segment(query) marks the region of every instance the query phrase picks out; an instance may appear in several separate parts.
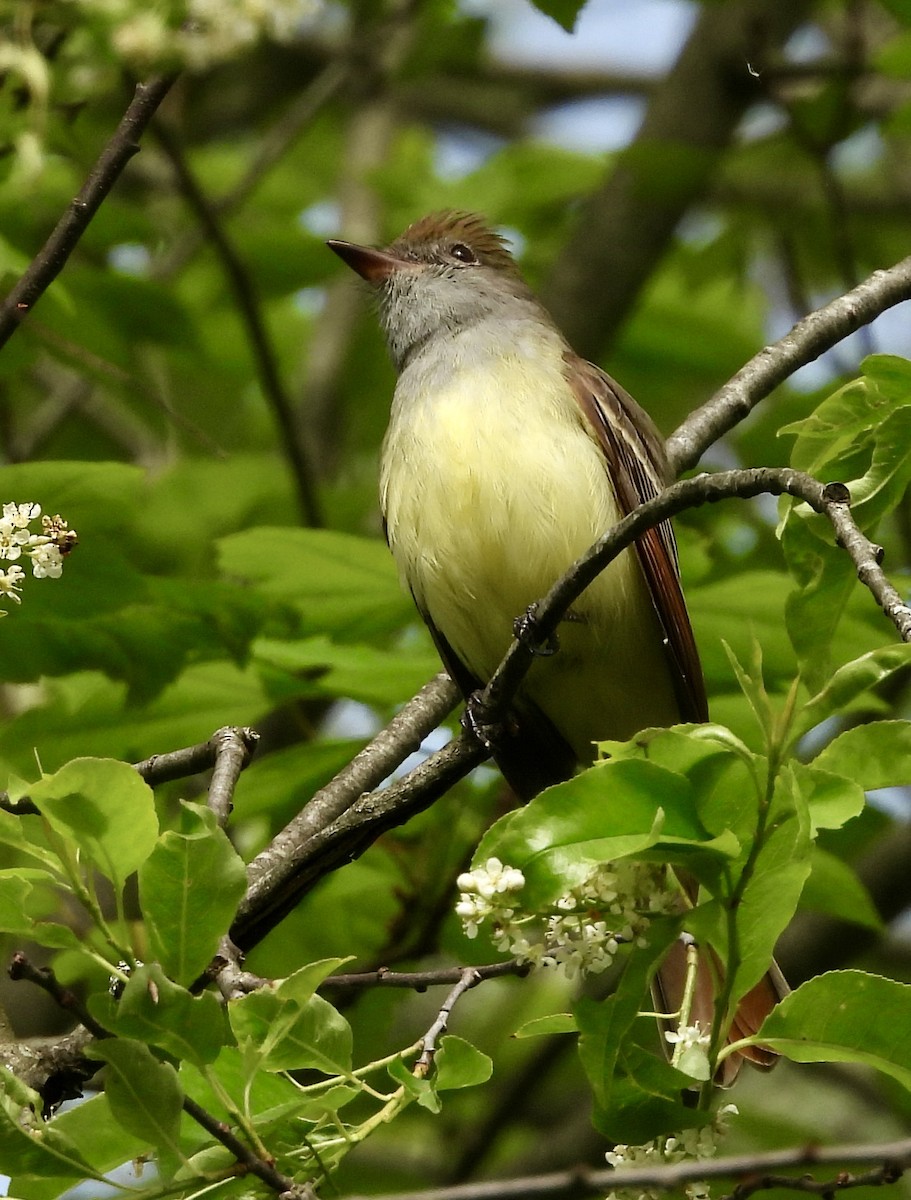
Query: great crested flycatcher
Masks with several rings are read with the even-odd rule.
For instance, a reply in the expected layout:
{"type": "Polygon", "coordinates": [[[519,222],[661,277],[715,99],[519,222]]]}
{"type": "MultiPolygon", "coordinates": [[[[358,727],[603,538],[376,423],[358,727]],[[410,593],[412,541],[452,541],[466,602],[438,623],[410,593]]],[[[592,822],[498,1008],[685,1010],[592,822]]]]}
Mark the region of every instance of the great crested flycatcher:
{"type": "MultiPolygon", "coordinates": [[[[502,238],[474,214],[443,211],[418,220],[384,251],[334,240],[328,246],[376,289],[381,322],[398,378],[381,459],[381,505],[390,549],[448,669],[467,697],[489,679],[513,637],[514,620],[536,601],[601,534],[669,481],[662,439],[649,417],[613,378],[576,355],[522,278],[502,238]]],[[[525,799],[592,761],[596,740],[630,738],[645,727],[708,719],[701,667],[679,580],[675,540],[668,522],[649,530],[606,569],[569,609],[560,626],[558,652],[535,660],[515,700],[516,724],[496,745],[495,758],[514,789],[525,799]]],[[[780,991],[776,980],[757,985],[753,1014],[744,1011],[735,1033],[753,1032],[780,991]]]]}

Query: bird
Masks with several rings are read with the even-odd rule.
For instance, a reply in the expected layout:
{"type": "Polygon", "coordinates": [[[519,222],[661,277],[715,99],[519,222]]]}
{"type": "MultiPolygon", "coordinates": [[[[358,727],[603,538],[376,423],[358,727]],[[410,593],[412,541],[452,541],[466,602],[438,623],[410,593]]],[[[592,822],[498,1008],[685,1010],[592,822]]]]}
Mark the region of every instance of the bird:
{"type": "MultiPolygon", "coordinates": [[[[480,214],[443,210],[418,219],[384,250],[333,239],[327,245],[371,286],[397,380],[380,460],[380,500],[386,537],[405,587],[410,591],[450,674],[468,699],[489,680],[513,639],[515,623],[607,529],[672,481],[661,435],[650,417],[616,380],[575,353],[523,276],[504,239],[480,214]]],[[[673,529],[666,521],[646,531],[599,575],[562,616],[555,653],[537,654],[514,699],[514,718],[494,744],[494,760],[522,801],[592,763],[597,741],[630,739],[646,728],[709,720],[700,659],[683,594],[673,529]]],[[[740,1004],[731,1038],[752,1034],[786,987],[776,967],[740,1004]]],[[[679,989],[680,951],[663,970],[670,1002],[679,989]]],[[[760,1046],[743,1051],[756,1065],[770,1065],[775,1056],[760,1046]]],[[[704,1006],[711,1020],[711,973],[706,969],[704,1006]]]]}

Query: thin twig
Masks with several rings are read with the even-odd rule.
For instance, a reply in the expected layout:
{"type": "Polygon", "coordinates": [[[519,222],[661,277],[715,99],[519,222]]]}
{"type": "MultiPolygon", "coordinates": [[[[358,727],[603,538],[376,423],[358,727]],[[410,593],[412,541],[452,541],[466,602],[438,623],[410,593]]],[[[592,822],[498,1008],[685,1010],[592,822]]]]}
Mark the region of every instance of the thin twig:
{"type": "Polygon", "coordinates": [[[847,488],[839,484],[829,484],[825,490],[826,504],[825,513],[835,529],[839,545],[844,548],[854,562],[859,580],[872,594],[889,620],[894,624],[903,641],[911,642],[911,609],[897,590],[889,581],[881,567],[884,554],[883,548],[870,541],[857,526],[850,512],[850,496],[847,488]]]}
{"type": "Polygon", "coordinates": [[[241,741],[247,752],[247,762],[252,754],[259,740],[259,734],[250,727],[222,727],[204,742],[192,746],[161,754],[154,755],[133,765],[144,781],[153,787],[163,783],[203,772],[215,766],[222,738],[229,733],[241,741]]]}
{"type": "MultiPolygon", "coordinates": [[[[813,1191],[819,1194],[859,1185],[842,1173],[822,1187],[804,1177],[774,1176],[770,1173],[783,1168],[829,1165],[878,1163],[882,1165],[867,1182],[882,1183],[895,1182],[905,1167],[911,1164],[911,1138],[900,1141],[876,1145],[851,1145],[822,1147],[807,1145],[780,1151],[698,1160],[646,1167],[593,1170],[585,1168],[512,1179],[500,1179],[455,1186],[385,1194],[380,1200],[528,1200],[545,1196],[553,1200],[577,1200],[617,1189],[641,1191],[652,1189],[670,1190],[687,1183],[723,1178],[742,1179],[741,1189],[732,1193],[738,1200],[762,1188],[787,1186],[795,1190],[813,1191]]],[[[345,1200],[367,1200],[358,1196],[349,1196],[345,1200]]]]}
{"type": "Polygon", "coordinates": [[[235,1135],[225,1123],[217,1119],[195,1101],[184,1095],[182,1105],[184,1111],[233,1155],[245,1173],[254,1175],[281,1196],[302,1197],[307,1194],[306,1189],[300,1187],[294,1181],[277,1170],[273,1164],[263,1159],[235,1135]]]}
{"type": "Polygon", "coordinates": [[[82,235],[128,162],[138,152],[140,138],[174,82],[175,75],[161,75],[137,84],[132,101],[80,190],[58,222],[45,244],[0,307],[0,348],[5,344],[63,268],[82,235]]]}
{"type": "MultiPolygon", "coordinates": [[[[259,734],[251,727],[222,727],[204,742],[174,751],[156,755],[134,764],[134,768],[147,784],[152,787],[174,780],[198,774],[216,766],[226,739],[242,748],[244,752],[242,767],[248,764],[259,740],[259,734]]],[[[0,792],[0,809],[18,815],[36,814],[39,810],[27,796],[13,803],[6,792],[0,792]]]]}
{"type": "Polygon", "coordinates": [[[182,194],[208,236],[224,269],[239,314],[246,328],[254,363],[264,396],[271,406],[281,433],[293,476],[302,518],[307,525],[317,528],[322,522],[312,467],[294,406],[281,378],[275,354],[251,277],[194,175],[172,130],[163,122],[155,122],[154,133],[172,166],[182,194]]]}
{"type": "MultiPolygon", "coordinates": [[[[374,971],[331,975],[323,980],[317,990],[358,989],[378,986],[414,990],[420,992],[426,991],[429,987],[458,983],[469,968],[461,967],[452,967],[433,970],[410,972],[395,972],[380,968],[374,971]]],[[[472,967],[478,981],[507,976],[523,976],[529,973],[530,965],[512,960],[472,967]]]]}
{"type": "Polygon", "coordinates": [[[232,811],[234,790],[241,773],[250,760],[259,735],[250,736],[253,730],[224,727],[214,734],[210,740],[215,749],[215,763],[209,786],[207,802],[221,827],[225,827],[232,811]]]}
{"type": "MultiPolygon", "coordinates": [[[[229,1126],[216,1118],[185,1094],[182,1101],[183,1110],[234,1156],[243,1172],[255,1175],[279,1194],[302,1195],[294,1181],[277,1171],[273,1164],[262,1159],[248,1146],[233,1134],[229,1126]]],[[[12,959],[9,971],[10,978],[15,981],[25,980],[34,984],[49,994],[62,1009],[72,1014],[96,1039],[107,1040],[116,1037],[96,1021],[73,992],[61,985],[50,968],[37,968],[23,952],[17,952],[12,959]]]]}
{"type": "Polygon", "coordinates": [[[465,993],[483,980],[480,974],[473,968],[466,968],[461,971],[459,980],[447,995],[434,1021],[422,1039],[422,1051],[413,1069],[413,1074],[421,1079],[428,1075],[432,1067],[438,1040],[446,1031],[451,1013],[456,1004],[465,993]]]}
{"type": "Polygon", "coordinates": [[[30,982],[45,991],[63,1011],[72,1015],[94,1037],[100,1039],[110,1038],[111,1034],[93,1018],[74,992],[60,984],[53,971],[48,967],[37,967],[24,952],[18,951],[12,956],[8,970],[9,977],[13,982],[25,981],[30,982]]]}
{"type": "MultiPolygon", "coordinates": [[[[238,182],[226,193],[210,202],[213,212],[221,217],[229,215],[245,202],[267,174],[293,145],[320,110],[340,89],[348,74],[348,66],[333,59],[319,72],[257,143],[254,156],[238,182]]],[[[205,243],[205,233],[198,228],[184,233],[171,247],[162,258],[153,264],[151,275],[157,279],[168,279],[181,270],[205,243]]]]}
{"type": "Polygon", "coordinates": [[[779,341],[763,349],[746,364],[708,401],[689,416],[667,440],[667,454],[673,473],[678,474],[695,465],[706,449],[747,416],[758,403],[799,368],[813,361],[846,337],[890,308],[911,298],[911,256],[888,269],[877,271],[851,291],[803,318],[779,341]]]}

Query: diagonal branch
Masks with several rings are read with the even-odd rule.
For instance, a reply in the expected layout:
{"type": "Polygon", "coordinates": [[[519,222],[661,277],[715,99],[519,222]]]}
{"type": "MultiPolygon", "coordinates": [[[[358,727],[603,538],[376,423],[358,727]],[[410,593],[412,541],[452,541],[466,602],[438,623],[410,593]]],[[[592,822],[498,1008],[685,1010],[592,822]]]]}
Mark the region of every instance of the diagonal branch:
{"type": "Polygon", "coordinates": [[[671,470],[678,474],[694,466],[706,449],[746,417],[758,403],[799,368],[815,360],[849,335],[895,305],[911,299],[911,260],[910,256],[887,269],[877,271],[855,288],[802,319],[780,340],[764,348],[747,363],[708,401],[692,413],[668,439],[666,447],[671,470]]]}
{"type": "MultiPolygon", "coordinates": [[[[639,1193],[653,1189],[669,1190],[691,1183],[727,1178],[742,1181],[732,1194],[739,1200],[759,1190],[781,1187],[821,1195],[852,1187],[896,1182],[911,1161],[911,1138],[895,1142],[869,1145],[802,1146],[784,1150],[643,1167],[596,1170],[580,1169],[513,1179],[502,1179],[402,1193],[386,1193],[381,1200],[532,1200],[537,1196],[554,1200],[579,1200],[621,1188],[639,1193]],[[847,1164],[858,1165],[877,1164],[879,1168],[859,1180],[843,1171],[834,1179],[822,1182],[806,1177],[783,1176],[772,1173],[789,1168],[847,1164]]],[[[356,1195],[345,1200],[365,1200],[356,1195]]]]}
{"type": "Polygon", "coordinates": [[[415,1076],[422,1078],[428,1075],[432,1067],[437,1048],[437,1042],[446,1032],[450,1015],[457,1002],[469,990],[482,981],[482,976],[472,966],[461,970],[459,980],[447,995],[434,1021],[422,1039],[422,1052],[413,1070],[415,1076]]]}
{"type": "MultiPolygon", "coordinates": [[[[273,167],[279,162],[321,110],[340,90],[347,78],[347,67],[331,59],[298,96],[259,141],[252,160],[237,183],[228,191],[211,202],[212,210],[220,217],[226,217],[243,205],[273,167]]],[[[153,266],[153,277],[167,280],[184,268],[205,242],[205,230],[199,227],[185,231],[153,266]]]]}
{"type": "MultiPolygon", "coordinates": [[[[278,1194],[296,1197],[304,1195],[294,1182],[276,1169],[273,1162],[261,1157],[234,1134],[225,1122],[216,1118],[185,1093],[182,1098],[182,1109],[235,1157],[240,1171],[254,1175],[278,1194]]],[[[10,979],[17,982],[23,980],[34,984],[50,995],[63,1010],[73,1015],[95,1039],[104,1040],[116,1037],[96,1021],[72,991],[61,985],[50,968],[35,966],[25,953],[18,952],[13,956],[9,970],[10,979]]]]}
{"type": "Polygon", "coordinates": [[[260,386],[266,399],[271,406],[281,433],[291,468],[302,518],[307,525],[318,528],[322,523],[313,472],[299,419],[281,378],[275,354],[250,275],[195,177],[174,134],[164,122],[155,122],[154,132],[170,162],[182,193],[210,240],[222,265],[247,334],[260,386]]]}
{"type": "Polygon", "coordinates": [[[0,348],[6,343],[65,265],[76,245],[130,159],[138,152],[140,138],[174,82],[175,75],[162,75],[137,84],[133,99],[114,133],[91,170],[82,188],[61,217],[46,243],[0,307],[0,348]]]}

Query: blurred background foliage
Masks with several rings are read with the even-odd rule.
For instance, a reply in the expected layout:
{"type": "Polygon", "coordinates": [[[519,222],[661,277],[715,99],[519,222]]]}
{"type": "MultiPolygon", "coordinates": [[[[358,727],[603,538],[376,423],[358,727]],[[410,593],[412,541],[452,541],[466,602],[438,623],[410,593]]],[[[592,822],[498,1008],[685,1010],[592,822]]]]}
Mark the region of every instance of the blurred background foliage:
{"type": "MultiPolygon", "coordinates": [[[[59,278],[0,355],[0,497],[62,513],[81,537],[60,583],[26,581],[22,606],[0,623],[0,785],[86,754],[134,760],[206,739],[221,724],[252,724],[264,735],[260,754],[240,782],[231,833],[244,855],[254,854],[438,667],[381,542],[375,467],[394,379],[367,303],[323,241],[328,235],[382,244],[429,209],[481,210],[509,236],[525,270],[579,350],[608,367],[669,432],[758,349],[803,314],[907,253],[911,238],[911,13],[906,0],[589,0],[557,0],[533,8],[526,0],[357,0],[275,5],[264,37],[239,33],[231,46],[177,45],[181,6],[4,0],[0,103],[0,273],[10,286],[42,244],[119,121],[137,74],[174,67],[179,77],[135,157],[59,278]]],[[[459,1019],[498,1065],[487,1089],[453,1097],[435,1122],[413,1111],[346,1163],[340,1186],[357,1191],[459,1181],[499,1170],[522,1174],[603,1156],[568,1039],[503,1040],[518,1024],[561,1003],[562,982],[489,982],[460,1007],[459,1019]]],[[[424,815],[324,883],[250,958],[251,969],[276,977],[325,954],[353,954],[360,967],[483,960],[492,953],[463,939],[451,916],[452,882],[502,803],[494,772],[484,768],[424,815]]],[[[690,513],[679,522],[684,575],[716,719],[756,740],[721,641],[745,660],[758,639],[771,692],[783,692],[797,667],[785,611],[792,588],[775,535],[775,506],[761,501],[690,513]]],[[[825,846],[858,866],[886,923],[849,924],[806,912],[781,949],[791,981],[850,961],[911,978],[905,909],[910,901],[908,795],[892,792],[825,846]]],[[[771,1088],[754,1076],[738,1089],[740,1147],[895,1136],[909,1117],[897,1088],[846,1069],[780,1067],[771,1088]]],[[[872,351],[909,354],[911,315],[906,303],[794,378],[706,457],[707,466],[784,464],[793,441],[778,430],[807,414],[872,351]]],[[[427,1026],[438,997],[376,991],[355,1002],[359,1057],[380,1055],[427,1026]]],[[[834,662],[889,642],[893,635],[867,596],[858,592],[837,632],[834,662]]],[[[906,501],[880,532],[892,578],[902,587],[911,550],[911,512],[906,501]]],[[[48,1017],[13,991],[9,1000],[23,1033],[47,1028],[48,1017]]],[[[877,712],[907,713],[907,678],[899,675],[876,700],[877,712]]],[[[186,784],[160,791],[165,810],[189,792],[186,784]]]]}

